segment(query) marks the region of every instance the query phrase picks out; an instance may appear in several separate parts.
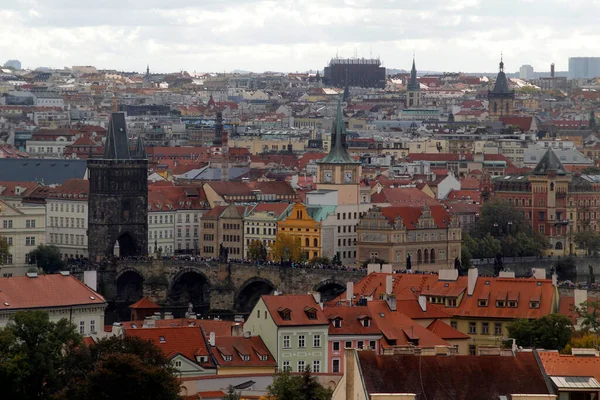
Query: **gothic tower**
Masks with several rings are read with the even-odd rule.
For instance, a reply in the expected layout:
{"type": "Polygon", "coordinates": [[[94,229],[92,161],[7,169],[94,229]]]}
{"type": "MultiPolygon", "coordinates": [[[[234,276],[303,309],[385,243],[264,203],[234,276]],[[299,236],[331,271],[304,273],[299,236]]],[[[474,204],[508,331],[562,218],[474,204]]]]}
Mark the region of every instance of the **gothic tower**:
{"type": "Polygon", "coordinates": [[[407,108],[413,108],[420,107],[421,102],[421,98],[420,85],[417,79],[417,74],[415,62],[414,57],[409,81],[407,86],[406,105],[407,108]]]}
{"type": "Polygon", "coordinates": [[[96,261],[116,255],[124,257],[147,255],[148,247],[148,232],[147,209],[148,205],[147,160],[141,136],[139,137],[134,150],[132,151],[128,140],[124,113],[112,113],[109,122],[103,159],[88,159],[88,166],[90,186],[88,216],[88,249],[90,260],[96,261]]]}
{"type": "Polygon", "coordinates": [[[497,76],[493,90],[488,92],[488,111],[490,120],[499,120],[500,117],[512,115],[514,107],[514,99],[515,95],[514,92],[509,89],[508,82],[504,70],[504,65],[502,57],[499,66],[499,72],[497,76]]]}
{"type": "Polygon", "coordinates": [[[345,129],[341,107],[341,103],[338,101],[337,111],[335,119],[333,123],[331,137],[331,149],[328,155],[317,162],[318,171],[317,174],[317,189],[332,190],[338,190],[338,204],[360,204],[359,194],[361,174],[362,170],[361,166],[361,162],[354,159],[348,154],[346,147],[346,136],[345,129]]]}

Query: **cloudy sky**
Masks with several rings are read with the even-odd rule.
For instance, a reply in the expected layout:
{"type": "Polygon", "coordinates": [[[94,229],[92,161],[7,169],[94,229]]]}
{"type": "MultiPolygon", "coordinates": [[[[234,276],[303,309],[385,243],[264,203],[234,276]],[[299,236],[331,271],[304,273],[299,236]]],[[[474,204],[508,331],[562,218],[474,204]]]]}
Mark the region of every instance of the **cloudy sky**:
{"type": "Polygon", "coordinates": [[[240,0],[0,0],[0,64],[9,59],[20,59],[24,67],[88,65],[132,71],[142,71],[148,62],[152,71],[163,72],[183,70],[202,72],[229,71],[236,69],[255,71],[273,70],[289,72],[323,68],[332,56],[350,57],[356,54],[360,57],[379,56],[386,67],[409,69],[414,51],[418,68],[424,70],[477,72],[495,71],[502,50],[507,71],[517,71],[520,64],[532,64],[537,71],[548,71],[550,62],[555,62],[558,70],[566,70],[569,56],[599,56],[600,31],[596,25],[600,9],[600,0],[280,0],[274,1],[240,0]]]}

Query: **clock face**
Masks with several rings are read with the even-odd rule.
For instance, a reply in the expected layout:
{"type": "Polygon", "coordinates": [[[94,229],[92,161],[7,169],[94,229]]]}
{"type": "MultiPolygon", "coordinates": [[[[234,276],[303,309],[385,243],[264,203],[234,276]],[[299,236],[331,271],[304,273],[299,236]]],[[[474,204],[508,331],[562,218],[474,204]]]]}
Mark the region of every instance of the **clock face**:
{"type": "Polygon", "coordinates": [[[351,171],[345,171],[344,174],[344,179],[345,183],[351,183],[353,178],[353,175],[351,171]]]}
{"type": "Polygon", "coordinates": [[[324,171],[324,181],[327,182],[332,182],[332,171],[328,170],[326,171],[324,171]]]}

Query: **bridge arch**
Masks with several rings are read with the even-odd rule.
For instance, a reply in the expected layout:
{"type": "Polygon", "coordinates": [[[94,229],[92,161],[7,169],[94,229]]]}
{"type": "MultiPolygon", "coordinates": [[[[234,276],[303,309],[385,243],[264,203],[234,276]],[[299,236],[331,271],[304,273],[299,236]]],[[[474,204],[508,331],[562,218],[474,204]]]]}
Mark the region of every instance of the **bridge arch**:
{"type": "Polygon", "coordinates": [[[250,313],[262,295],[268,295],[273,293],[276,288],[274,284],[267,279],[257,277],[253,277],[244,282],[236,293],[234,303],[234,311],[250,313]]]}
{"type": "Polygon", "coordinates": [[[171,279],[167,295],[167,302],[173,307],[183,310],[187,309],[190,303],[193,304],[194,312],[198,313],[202,313],[210,301],[210,289],[211,283],[205,274],[200,269],[188,267],[182,269],[171,279]]]}
{"type": "Polygon", "coordinates": [[[125,268],[117,274],[116,281],[117,291],[116,302],[133,303],[141,299],[143,295],[143,285],[144,279],[142,274],[134,268],[125,268]]]}
{"type": "Polygon", "coordinates": [[[346,284],[337,280],[334,278],[330,278],[322,281],[315,285],[313,289],[321,294],[321,301],[326,302],[331,301],[346,291],[346,284]]]}

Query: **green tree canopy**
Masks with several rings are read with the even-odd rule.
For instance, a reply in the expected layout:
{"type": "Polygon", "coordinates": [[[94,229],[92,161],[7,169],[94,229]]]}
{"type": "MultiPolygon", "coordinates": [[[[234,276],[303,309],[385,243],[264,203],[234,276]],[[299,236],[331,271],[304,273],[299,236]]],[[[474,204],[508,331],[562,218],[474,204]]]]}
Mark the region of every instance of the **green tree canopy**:
{"type": "Polygon", "coordinates": [[[268,394],[270,399],[277,400],[330,400],[332,396],[332,390],[322,386],[311,373],[310,369],[308,366],[302,374],[293,376],[287,371],[278,371],[274,377],[273,384],[268,387],[268,394]]]}
{"type": "Polygon", "coordinates": [[[576,311],[578,315],[582,318],[581,325],[584,329],[595,333],[596,334],[600,333],[600,300],[592,301],[587,301],[587,300],[580,305],[576,306],[576,311]]]}
{"type": "Polygon", "coordinates": [[[517,345],[527,347],[542,348],[548,350],[562,350],[569,342],[573,333],[572,324],[569,318],[560,314],[551,314],[534,320],[521,319],[513,321],[508,325],[508,329],[510,337],[516,339],[517,345]]]}
{"type": "Polygon", "coordinates": [[[586,250],[587,255],[591,255],[597,253],[600,249],[600,234],[593,231],[589,230],[579,232],[574,235],[574,240],[577,244],[579,248],[586,250]]]}
{"type": "Polygon", "coordinates": [[[24,400],[47,399],[67,384],[69,367],[73,349],[81,344],[81,337],[75,330],[75,326],[63,319],[55,323],[50,321],[48,313],[40,311],[29,311],[27,312],[18,312],[12,315],[7,326],[0,330],[0,384],[3,398],[24,400]]]}
{"type": "Polygon", "coordinates": [[[9,248],[8,241],[6,237],[0,236],[0,265],[2,265],[6,264],[7,260],[7,258],[10,254],[9,248]]]}
{"type": "Polygon", "coordinates": [[[59,271],[65,267],[65,263],[62,258],[59,248],[53,245],[47,245],[41,244],[34,250],[30,254],[30,262],[47,273],[55,273],[59,271]]]}
{"type": "Polygon", "coordinates": [[[277,234],[275,242],[272,247],[272,258],[274,261],[278,261],[282,260],[287,261],[291,259],[293,261],[299,261],[302,259],[303,255],[301,239],[285,233],[281,232],[277,234]]]}

